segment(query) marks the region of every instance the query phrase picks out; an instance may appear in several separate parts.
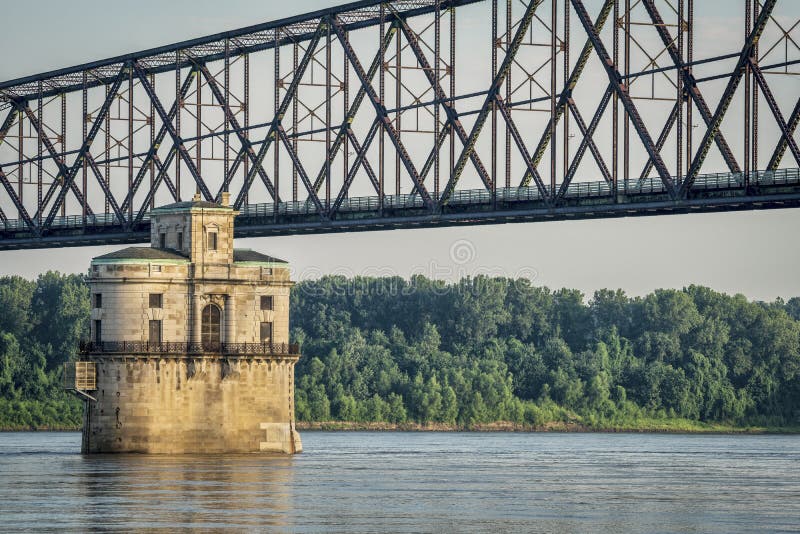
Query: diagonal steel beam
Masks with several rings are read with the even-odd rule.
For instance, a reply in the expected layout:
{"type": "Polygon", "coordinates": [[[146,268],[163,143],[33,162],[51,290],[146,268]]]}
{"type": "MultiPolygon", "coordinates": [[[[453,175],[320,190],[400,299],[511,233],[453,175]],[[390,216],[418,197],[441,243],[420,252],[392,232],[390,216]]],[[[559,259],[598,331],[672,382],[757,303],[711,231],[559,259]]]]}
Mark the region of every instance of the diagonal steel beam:
{"type": "Polygon", "coordinates": [[[357,155],[356,160],[353,165],[353,169],[357,169],[359,164],[363,167],[369,178],[376,192],[380,195],[380,185],[377,177],[371,165],[366,157],[366,153],[370,146],[378,130],[379,123],[373,121],[373,125],[368,132],[363,147],[359,142],[351,129],[348,133],[348,138],[357,155]]]}
{"type": "MultiPolygon", "coordinates": [[[[121,206],[122,212],[127,212],[129,203],[131,203],[143,180],[149,167],[149,163],[158,159],[157,151],[167,134],[167,123],[162,123],[153,143],[143,161],[139,171],[133,181],[132,186],[121,206]]],[[[185,78],[181,85],[175,100],[171,107],[167,116],[170,124],[174,121],[180,106],[180,101],[184,99],[188,93],[194,79],[194,75],[191,70],[185,78]]]]}
{"type": "MultiPolygon", "coordinates": [[[[51,224],[65,198],[66,194],[83,164],[83,160],[88,152],[107,115],[111,105],[130,66],[123,66],[120,70],[110,88],[96,118],[83,143],[72,166],[65,177],[62,185],[43,225],[43,229],[48,228],[51,224]]],[[[37,211],[35,218],[39,221],[39,216],[44,210],[58,186],[58,181],[53,181],[37,211]]]]}
{"type": "MultiPolygon", "coordinates": [[[[436,155],[441,149],[447,139],[450,132],[450,124],[445,123],[439,133],[438,137],[435,141],[434,145],[429,154],[420,172],[420,177],[423,182],[424,183],[436,160],[436,155]]],[[[412,191],[411,195],[416,195],[417,193],[416,188],[412,191]]]]}
{"type": "Polygon", "coordinates": [[[500,112],[523,159],[527,169],[533,176],[538,189],[546,204],[549,205],[552,203],[551,193],[547,190],[541,177],[533,165],[531,158],[525,146],[524,140],[511,117],[508,109],[503,101],[501,96],[498,93],[495,97],[496,107],[500,112]]]}
{"type": "Polygon", "coordinates": [[[0,222],[6,223],[8,220],[7,215],[6,217],[4,210],[3,212],[2,207],[0,207],[0,222]]]}
{"type": "MultiPolygon", "coordinates": [[[[14,205],[17,209],[20,215],[28,226],[37,236],[40,235],[39,230],[33,223],[27,211],[8,180],[1,167],[0,169],[0,181],[6,190],[14,205]]],[[[15,104],[9,111],[5,119],[0,127],[0,144],[1,146],[8,132],[13,125],[19,109],[15,104]]]]}
{"type": "Polygon", "coordinates": [[[434,204],[417,171],[391,120],[388,116],[384,103],[380,101],[378,95],[367,78],[367,74],[364,70],[340,24],[332,19],[330,23],[340,43],[349,62],[352,66],[374,107],[379,120],[383,123],[383,128],[388,134],[400,158],[413,181],[425,204],[432,209],[434,204]]]}
{"type": "Polygon", "coordinates": [[[326,217],[326,209],[322,204],[318,196],[314,190],[309,178],[298,156],[294,150],[290,141],[287,136],[283,127],[280,124],[277,129],[277,133],[280,139],[288,153],[298,173],[308,192],[309,196],[315,205],[320,215],[324,218],[326,217]]]}
{"type": "Polygon", "coordinates": [[[721,97],[711,122],[708,126],[690,166],[685,179],[681,184],[679,193],[681,197],[685,197],[691,188],[704,162],[714,138],[718,134],[721,123],[732,101],[754,48],[767,23],[776,4],[777,0],[765,0],[760,13],[741,51],[736,66],[730,75],[728,83],[721,97]]]}
{"type": "MultiPolygon", "coordinates": [[[[788,145],[788,140],[783,135],[771,157],[766,170],[777,170],[788,145]]],[[[790,116],[787,126],[788,131],[793,135],[800,122],[800,97],[798,100],[792,113],[790,116]]]]}
{"type": "Polygon", "coordinates": [[[104,178],[91,154],[87,153],[86,156],[86,160],[93,174],[96,178],[115,214],[119,220],[123,225],[130,224],[128,220],[126,224],[126,219],[104,178]]]}
{"type": "MultiPolygon", "coordinates": [[[[656,150],[660,153],[666,143],[670,133],[676,122],[678,115],[679,104],[677,101],[672,109],[656,142],[656,150]]],[[[645,180],[652,169],[653,165],[653,160],[648,158],[648,160],[644,167],[639,180],[645,180]]]]}
{"type": "Polygon", "coordinates": [[[581,0],[571,0],[576,13],[594,48],[606,72],[613,90],[622,102],[625,109],[646,150],[653,161],[656,169],[667,190],[673,198],[677,198],[677,190],[668,170],[656,148],[650,135],[628,91],[616,66],[607,51],[581,0]]]}
{"type": "Polygon", "coordinates": [[[610,172],[601,154],[592,137],[595,131],[601,115],[605,109],[610,98],[610,93],[608,89],[606,93],[608,95],[598,108],[599,114],[595,113],[592,122],[593,127],[588,128],[573,99],[569,98],[568,106],[583,136],[583,140],[582,144],[587,144],[602,174],[605,181],[610,184],[614,183],[610,172]]]}
{"type": "MultiPolygon", "coordinates": [[[[351,124],[360,108],[367,93],[365,88],[362,84],[358,90],[355,97],[350,105],[344,120],[331,146],[330,152],[328,156],[329,161],[324,163],[321,168],[314,183],[315,191],[319,191],[325,180],[328,165],[332,164],[345,138],[349,136],[348,132],[351,130],[351,124]]],[[[375,56],[367,72],[367,78],[371,83],[383,63],[383,57],[381,57],[381,51],[387,50],[393,39],[396,35],[396,28],[390,26],[383,37],[383,43],[379,46],[375,56]]]]}
{"type": "Polygon", "coordinates": [[[374,138],[379,129],[380,122],[376,120],[371,127],[365,139],[365,143],[363,147],[359,146],[354,135],[351,141],[356,142],[353,146],[356,150],[356,159],[350,169],[343,185],[329,213],[329,217],[337,212],[348,193],[359,167],[362,165],[369,176],[375,190],[380,195],[380,184],[366,158],[366,153],[374,138]]]}
{"type": "MultiPolygon", "coordinates": [[[[585,125],[580,129],[585,130],[583,138],[568,170],[567,174],[562,182],[557,195],[557,200],[562,199],[566,193],[570,184],[573,180],[587,147],[593,142],[592,137],[607,107],[613,92],[612,88],[608,87],[587,129],[585,125]]],[[[612,183],[607,177],[606,179],[607,183],[612,183]]],[[[608,170],[606,167],[605,171],[607,174],[608,170]]]]}
{"type": "MultiPolygon", "coordinates": [[[[196,67],[202,74],[206,80],[214,96],[218,103],[222,108],[232,129],[237,136],[242,146],[243,151],[253,164],[257,166],[257,171],[272,197],[275,202],[280,202],[280,199],[274,186],[261,165],[257,165],[256,161],[256,154],[250,142],[245,136],[238,120],[232,112],[218,83],[204,64],[196,63],[196,67]]],[[[233,175],[230,172],[224,179],[216,198],[219,199],[222,192],[227,190],[233,175]]]]}
{"type": "MultiPolygon", "coordinates": [[[[446,116],[446,123],[450,125],[464,146],[468,143],[468,136],[461,122],[453,101],[447,101],[447,96],[435,75],[435,69],[431,66],[419,44],[417,36],[411,30],[406,21],[400,16],[396,10],[390,7],[408,43],[434,92],[435,98],[443,108],[446,116]]],[[[472,151],[469,156],[478,174],[487,190],[492,192],[493,188],[492,178],[487,171],[476,152],[472,151]]]]}
{"type": "Polygon", "coordinates": [[[133,220],[132,225],[134,226],[142,220],[144,215],[148,211],[149,206],[159,187],[162,180],[166,183],[176,202],[178,198],[177,190],[168,177],[167,172],[174,159],[177,152],[174,145],[170,150],[165,161],[162,163],[156,154],[153,159],[158,171],[153,181],[152,186],[148,189],[140,208],[133,220]]]}
{"type": "Polygon", "coordinates": [[[14,123],[18,110],[16,106],[12,105],[2,124],[0,126],[0,145],[1,147],[7,134],[10,129],[14,123]]]}
{"type": "MultiPolygon", "coordinates": [[[[160,117],[164,126],[166,126],[168,132],[179,155],[187,166],[200,191],[205,199],[209,201],[214,200],[207,186],[201,176],[194,161],[189,154],[183,142],[183,139],[179,137],[169,117],[155,91],[147,79],[147,75],[138,64],[134,62],[133,67],[135,73],[138,78],[141,85],[150,98],[154,108],[160,117]]],[[[198,138],[198,143],[201,142],[198,138]]]]}
{"type": "MultiPolygon", "coordinates": [[[[34,129],[41,138],[43,143],[51,158],[58,168],[58,173],[55,179],[57,181],[64,178],[69,170],[66,166],[62,158],[59,157],[54,145],[47,135],[42,125],[30,107],[27,102],[22,110],[34,129]]],[[[81,206],[86,206],[87,214],[91,215],[92,211],[76,184],[73,181],[70,185],[70,190],[79,202],[81,206]]],[[[44,161],[38,161],[38,165],[42,165],[44,161]]]]}
{"type": "MultiPolygon", "coordinates": [[[[537,8],[542,4],[544,0],[531,0],[528,5],[518,25],[516,33],[497,72],[494,77],[490,89],[477,117],[467,142],[458,159],[446,186],[441,195],[440,204],[445,205],[453,192],[469,157],[475,149],[478,137],[487,120],[501,88],[512,66],[518,51],[532,22],[537,8]]],[[[533,176],[538,176],[534,167],[528,166],[533,176]]]]}
{"type": "Polygon", "coordinates": [[[234,208],[238,210],[241,206],[251,186],[258,169],[263,165],[263,161],[270,147],[275,140],[280,123],[292,101],[297,95],[297,90],[304,74],[313,57],[318,44],[327,27],[321,20],[310,40],[304,55],[295,72],[291,82],[265,137],[254,162],[256,164],[250,169],[234,204],[234,208]]]}
{"type": "Polygon", "coordinates": [[[30,230],[37,236],[41,236],[41,229],[36,226],[22,203],[7,178],[4,172],[0,168],[0,181],[11,199],[14,205],[30,230]]]}
{"type": "MultiPolygon", "coordinates": [[[[537,168],[547,150],[551,138],[554,125],[557,125],[565,110],[572,95],[572,91],[577,84],[593,51],[593,46],[591,40],[587,39],[576,63],[563,89],[558,98],[555,117],[551,117],[545,130],[542,135],[532,158],[534,167],[537,168]]],[[[605,0],[600,12],[595,20],[595,26],[598,32],[602,30],[615,3],[615,0],[605,0]]],[[[533,176],[526,171],[520,186],[528,187],[533,176]]]]}
{"type": "MultiPolygon", "coordinates": [[[[690,70],[685,65],[677,47],[653,0],[642,0],[643,4],[654,24],[657,31],[673,62],[682,74],[686,91],[695,104],[707,126],[711,125],[712,114],[705,100],[702,95],[694,77],[690,70]]],[[[737,163],[734,155],[721,132],[719,132],[714,139],[731,173],[740,173],[741,169],[737,163]]],[[[682,25],[683,21],[678,22],[682,25]]]]}
{"type": "Polygon", "coordinates": [[[782,137],[782,141],[785,141],[799,166],[800,166],[800,150],[794,138],[793,133],[788,127],[786,122],[774,96],[758,64],[750,57],[750,66],[756,80],[762,91],[764,97],[768,104],[781,131],[782,137]]]}

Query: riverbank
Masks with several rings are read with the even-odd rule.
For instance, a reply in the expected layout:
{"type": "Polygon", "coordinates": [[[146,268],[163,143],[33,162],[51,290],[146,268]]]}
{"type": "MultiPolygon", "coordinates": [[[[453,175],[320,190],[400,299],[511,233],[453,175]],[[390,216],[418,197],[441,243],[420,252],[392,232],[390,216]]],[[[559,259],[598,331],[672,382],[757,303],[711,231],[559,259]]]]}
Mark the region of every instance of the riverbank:
{"type": "MultiPolygon", "coordinates": [[[[747,434],[800,434],[800,426],[741,426],[719,423],[708,423],[679,419],[670,420],[650,419],[643,419],[625,424],[612,424],[604,423],[588,424],[578,421],[554,421],[539,425],[520,424],[506,421],[468,425],[462,425],[431,422],[427,423],[353,422],[349,421],[297,422],[295,427],[300,431],[363,431],[386,432],[396,431],[413,432],[545,432],[568,433],[646,433],[747,434]]],[[[81,430],[81,426],[44,426],[42,427],[0,427],[0,432],[43,431],[76,432],[81,430]]]]}
{"type": "Polygon", "coordinates": [[[571,433],[611,432],[628,433],[677,433],[740,434],[800,434],[800,427],[740,426],[682,420],[643,420],[630,424],[603,424],[589,425],[579,422],[551,422],[541,425],[529,425],[503,421],[490,423],[467,425],[457,425],[441,423],[419,423],[355,422],[337,421],[315,422],[296,422],[297,430],[326,431],[396,431],[419,432],[548,432],[571,433]]]}

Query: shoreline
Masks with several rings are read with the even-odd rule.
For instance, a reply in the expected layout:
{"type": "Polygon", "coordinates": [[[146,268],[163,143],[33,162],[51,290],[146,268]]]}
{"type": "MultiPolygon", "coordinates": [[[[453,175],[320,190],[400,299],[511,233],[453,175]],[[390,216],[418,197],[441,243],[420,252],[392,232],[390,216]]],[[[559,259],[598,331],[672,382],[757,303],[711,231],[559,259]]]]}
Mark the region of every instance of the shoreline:
{"type": "MultiPolygon", "coordinates": [[[[498,432],[519,433],[625,433],[629,434],[644,433],[682,434],[759,435],[775,434],[792,435],[800,434],[800,427],[784,427],[736,426],[713,423],[705,423],[693,422],[691,427],[671,426],[669,421],[648,424],[644,422],[640,425],[608,425],[589,426],[574,422],[552,422],[541,425],[528,425],[502,421],[498,422],[469,425],[459,425],[439,423],[404,423],[325,421],[323,422],[296,422],[295,427],[299,431],[344,432],[459,432],[482,433],[498,432]]],[[[13,428],[1,427],[0,432],[80,432],[82,427],[69,427],[13,428]]]]}
{"type": "Polygon", "coordinates": [[[467,426],[438,423],[391,423],[328,421],[324,422],[297,422],[295,425],[298,431],[358,431],[381,432],[468,432],[479,433],[498,432],[521,433],[646,433],[701,434],[759,435],[772,434],[782,434],[789,435],[800,434],[800,427],[766,427],[750,426],[738,427],[729,425],[697,423],[690,428],[660,424],[589,426],[574,422],[552,422],[541,425],[528,425],[509,422],[497,422],[471,425],[467,426]]]}

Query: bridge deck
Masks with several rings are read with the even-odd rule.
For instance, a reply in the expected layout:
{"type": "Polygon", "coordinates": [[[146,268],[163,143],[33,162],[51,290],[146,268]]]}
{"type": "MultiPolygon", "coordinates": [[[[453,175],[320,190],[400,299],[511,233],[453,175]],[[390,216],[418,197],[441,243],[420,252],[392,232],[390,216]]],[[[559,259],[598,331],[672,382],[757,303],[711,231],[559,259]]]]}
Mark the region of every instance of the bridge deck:
{"type": "MultiPolygon", "coordinates": [[[[638,216],[664,214],[787,208],[800,206],[800,168],[752,172],[749,187],[745,188],[743,173],[719,173],[698,176],[687,199],[673,201],[660,178],[653,178],[618,183],[617,192],[605,181],[571,183],[556,204],[534,187],[497,188],[495,194],[485,189],[455,191],[446,204],[429,209],[418,195],[387,195],[383,197],[353,197],[344,200],[336,212],[322,212],[310,201],[254,204],[244,205],[236,221],[236,237],[248,237],[460,225],[638,216]]],[[[132,243],[149,241],[149,217],[146,213],[138,224],[133,225],[110,214],[102,215],[57,217],[48,231],[39,236],[21,220],[0,221],[0,250],[132,243]]]]}

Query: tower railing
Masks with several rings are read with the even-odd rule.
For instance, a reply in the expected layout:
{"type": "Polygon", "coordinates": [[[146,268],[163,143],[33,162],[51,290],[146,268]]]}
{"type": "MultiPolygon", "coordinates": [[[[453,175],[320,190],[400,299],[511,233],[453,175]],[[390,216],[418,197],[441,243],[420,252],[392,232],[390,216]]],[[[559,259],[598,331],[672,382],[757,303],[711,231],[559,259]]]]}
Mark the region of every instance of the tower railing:
{"type": "Polygon", "coordinates": [[[299,344],[293,343],[228,343],[206,342],[202,343],[186,342],[115,341],[104,341],[100,342],[86,341],[80,343],[79,348],[81,354],[161,354],[170,355],[193,354],[216,354],[233,356],[248,355],[296,356],[300,354],[299,344]]]}

